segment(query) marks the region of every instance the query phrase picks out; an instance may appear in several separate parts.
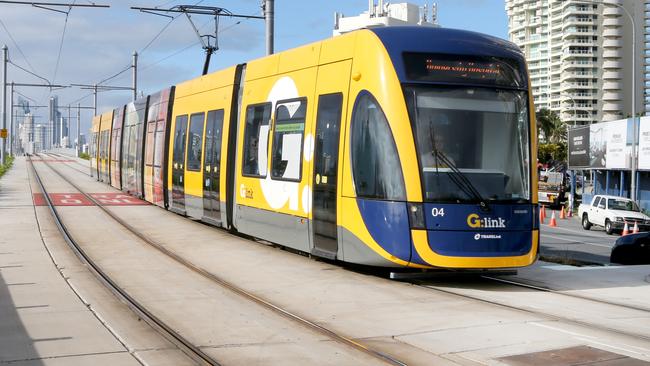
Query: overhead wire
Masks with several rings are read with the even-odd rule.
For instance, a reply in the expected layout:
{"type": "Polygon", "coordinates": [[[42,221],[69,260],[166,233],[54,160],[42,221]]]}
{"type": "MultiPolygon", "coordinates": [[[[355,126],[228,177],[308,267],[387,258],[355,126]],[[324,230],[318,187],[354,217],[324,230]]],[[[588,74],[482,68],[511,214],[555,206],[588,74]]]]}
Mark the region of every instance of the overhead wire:
{"type": "Polygon", "coordinates": [[[30,71],[15,63],[10,59],[9,58],[8,63],[19,69],[40,79],[45,81],[49,85],[53,84],[47,79],[35,73],[30,71]]]}
{"type": "Polygon", "coordinates": [[[25,61],[29,67],[33,72],[36,72],[34,68],[30,63],[28,59],[14,38],[8,28],[2,20],[1,18],[0,21],[0,25],[2,26],[14,45],[25,61]]]}
{"type": "MultiPolygon", "coordinates": [[[[199,44],[202,43],[198,41],[193,43],[166,56],[154,62],[140,68],[140,71],[143,71],[152,67],[164,61],[185,51],[199,44]]],[[[237,21],[237,22],[219,30],[218,35],[242,23],[244,21],[237,21]]],[[[206,23],[199,28],[202,28],[208,24],[206,23]]],[[[245,21],[249,19],[245,19],[245,21]]]]}
{"type": "MultiPolygon", "coordinates": [[[[175,20],[183,14],[180,14],[175,16],[161,28],[161,29],[145,46],[138,51],[139,55],[143,53],[157,40],[172,23],[175,20]]],[[[132,67],[130,63],[125,69],[109,77],[105,78],[97,84],[99,85],[103,83],[113,79],[119,76],[126,71],[132,67]]],[[[177,0],[171,0],[173,1],[168,1],[163,4],[156,6],[157,7],[164,6],[173,2],[177,0]]],[[[197,2],[196,1],[195,6],[200,4],[205,0],[201,0],[197,2]]]]}
{"type": "MultiPolygon", "coordinates": [[[[52,77],[52,82],[55,82],[58,71],[59,66],[62,53],[62,50],[68,23],[69,15],[72,9],[70,6],[66,15],[65,21],[60,43],[59,48],[55,69],[53,79],[52,77]]],[[[76,1],[77,0],[73,1],[73,6],[76,1]]]]}

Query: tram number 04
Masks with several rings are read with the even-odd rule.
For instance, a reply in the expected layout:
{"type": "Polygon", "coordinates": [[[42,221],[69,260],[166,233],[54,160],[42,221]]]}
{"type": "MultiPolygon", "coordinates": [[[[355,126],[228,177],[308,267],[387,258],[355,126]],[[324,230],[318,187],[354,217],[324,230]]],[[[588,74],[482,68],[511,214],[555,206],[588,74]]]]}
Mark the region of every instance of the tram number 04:
{"type": "Polygon", "coordinates": [[[433,217],[437,217],[439,216],[444,217],[445,215],[444,208],[434,208],[436,207],[432,208],[431,213],[433,217]]]}

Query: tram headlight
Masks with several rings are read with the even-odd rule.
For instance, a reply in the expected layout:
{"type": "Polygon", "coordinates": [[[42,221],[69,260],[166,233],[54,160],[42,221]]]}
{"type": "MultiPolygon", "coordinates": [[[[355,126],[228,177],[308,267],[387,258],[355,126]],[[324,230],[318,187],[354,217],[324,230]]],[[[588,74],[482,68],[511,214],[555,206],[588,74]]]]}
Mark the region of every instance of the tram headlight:
{"type": "Polygon", "coordinates": [[[410,226],[413,229],[425,229],[424,210],[422,203],[408,203],[408,210],[410,226]]]}

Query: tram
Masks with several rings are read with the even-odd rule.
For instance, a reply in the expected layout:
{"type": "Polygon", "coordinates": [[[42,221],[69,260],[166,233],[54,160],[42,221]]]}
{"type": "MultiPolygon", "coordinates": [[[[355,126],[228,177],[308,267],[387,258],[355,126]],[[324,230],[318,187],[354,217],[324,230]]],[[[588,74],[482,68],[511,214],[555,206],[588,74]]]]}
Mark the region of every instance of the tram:
{"type": "Polygon", "coordinates": [[[513,268],[530,265],[538,258],[539,234],[535,159],[536,143],[534,108],[524,56],[513,43],[478,33],[440,28],[410,27],[388,27],[354,32],[261,58],[190,80],[96,117],[93,122],[91,170],[99,180],[181,215],[318,256],[346,262],[383,267],[470,269],[513,268]]]}

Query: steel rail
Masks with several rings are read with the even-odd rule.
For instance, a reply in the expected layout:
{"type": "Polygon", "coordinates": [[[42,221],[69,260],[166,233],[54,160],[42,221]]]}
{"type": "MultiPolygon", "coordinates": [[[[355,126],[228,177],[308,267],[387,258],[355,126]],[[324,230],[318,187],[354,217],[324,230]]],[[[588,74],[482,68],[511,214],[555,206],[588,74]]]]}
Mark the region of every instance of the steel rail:
{"type": "Polygon", "coordinates": [[[331,339],[347,346],[351,347],[385,363],[397,366],[407,366],[407,364],[394,357],[377,350],[371,348],[346,336],[336,332],[291,312],[260,297],[232,283],[185,259],[181,256],[168,249],[163,245],[151,239],[138,230],[105,207],[101,203],[81,189],[67,177],[57,170],[53,168],[47,161],[43,161],[48,167],[64,180],[97,206],[110,217],[140,239],[151,246],[175,261],[207,279],[218,284],[227,289],[259,305],[298,323],[331,339]]]}
{"type": "Polygon", "coordinates": [[[80,166],[86,169],[90,168],[74,159],[77,159],[75,158],[69,157],[65,155],[57,153],[48,152],[43,154],[52,156],[64,158],[70,161],[65,161],[57,160],[64,164],[72,169],[84,174],[88,176],[90,176],[90,174],[86,171],[82,171],[81,169],[77,169],[68,163],[71,162],[80,166]]]}
{"type": "MultiPolygon", "coordinates": [[[[171,328],[150,312],[142,305],[112,280],[87,254],[78,244],[69,232],[47,193],[47,192],[38,172],[30,158],[28,158],[31,167],[42,194],[48,206],[57,227],[66,242],[83,264],[87,266],[94,275],[119,299],[123,302],[136,314],[166,339],[176,346],[199,365],[211,365],[218,366],[220,364],[171,328]]],[[[51,170],[58,174],[46,161],[43,161],[51,170]]]]}

